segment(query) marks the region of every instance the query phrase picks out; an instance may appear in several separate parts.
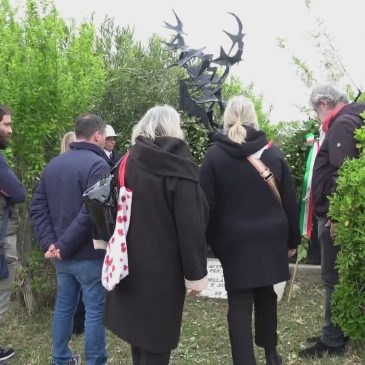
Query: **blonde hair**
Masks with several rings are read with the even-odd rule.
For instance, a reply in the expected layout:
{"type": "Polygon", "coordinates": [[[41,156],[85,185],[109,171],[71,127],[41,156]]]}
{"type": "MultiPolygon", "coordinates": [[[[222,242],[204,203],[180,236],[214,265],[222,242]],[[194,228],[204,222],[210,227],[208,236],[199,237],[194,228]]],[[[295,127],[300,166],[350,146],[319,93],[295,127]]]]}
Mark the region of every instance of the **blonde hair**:
{"type": "Polygon", "coordinates": [[[156,106],[148,110],[139,122],[134,126],[131,139],[134,145],[137,137],[142,136],[151,140],[154,141],[156,137],[167,136],[184,139],[184,134],[181,128],[181,124],[180,117],[176,110],[170,106],[166,105],[161,106],[156,106]]]}
{"type": "Polygon", "coordinates": [[[62,137],[60,147],[61,149],[61,153],[63,153],[69,150],[70,148],[70,143],[76,141],[76,137],[75,132],[71,131],[69,132],[68,132],[62,137]]]}
{"type": "Polygon", "coordinates": [[[223,119],[223,127],[224,131],[228,136],[231,140],[237,143],[242,143],[245,141],[247,134],[245,127],[250,127],[258,130],[259,128],[257,116],[253,103],[247,98],[243,96],[235,96],[228,101],[224,114],[223,119]]]}

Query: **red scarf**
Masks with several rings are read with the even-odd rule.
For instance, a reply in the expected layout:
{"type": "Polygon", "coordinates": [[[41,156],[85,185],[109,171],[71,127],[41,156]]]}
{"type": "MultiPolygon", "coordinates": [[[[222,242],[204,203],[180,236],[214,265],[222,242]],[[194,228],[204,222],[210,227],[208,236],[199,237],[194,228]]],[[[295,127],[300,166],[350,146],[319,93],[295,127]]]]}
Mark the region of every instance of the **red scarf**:
{"type": "Polygon", "coordinates": [[[338,105],[333,109],[327,117],[322,123],[322,129],[324,133],[328,133],[327,132],[329,128],[330,124],[332,121],[334,117],[345,105],[338,105]]]}

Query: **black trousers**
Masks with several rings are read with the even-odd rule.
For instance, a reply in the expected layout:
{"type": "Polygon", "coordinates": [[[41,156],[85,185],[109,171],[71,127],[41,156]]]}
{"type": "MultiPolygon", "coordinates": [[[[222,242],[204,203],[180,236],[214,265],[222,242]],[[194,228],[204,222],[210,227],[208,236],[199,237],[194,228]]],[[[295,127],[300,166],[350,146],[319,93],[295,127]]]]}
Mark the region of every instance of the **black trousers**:
{"type": "Polygon", "coordinates": [[[168,365],[170,359],[171,351],[164,353],[153,353],[149,352],[137,347],[131,346],[133,365],[168,365]]]}
{"type": "Polygon", "coordinates": [[[321,244],[322,255],[321,270],[321,275],[325,290],[325,315],[321,338],[322,342],[329,346],[340,346],[345,344],[345,337],[341,329],[332,322],[332,313],[331,308],[334,289],[339,280],[338,271],[336,267],[336,259],[340,248],[334,244],[334,242],[331,236],[329,227],[326,228],[327,218],[318,218],[318,237],[321,244]]]}
{"type": "Polygon", "coordinates": [[[255,345],[265,348],[266,351],[271,352],[275,350],[277,343],[277,296],[274,290],[273,286],[264,287],[234,291],[228,291],[228,323],[231,346],[233,365],[256,365],[256,363],[253,346],[252,325],[252,311],[254,305],[255,325],[255,345]]]}

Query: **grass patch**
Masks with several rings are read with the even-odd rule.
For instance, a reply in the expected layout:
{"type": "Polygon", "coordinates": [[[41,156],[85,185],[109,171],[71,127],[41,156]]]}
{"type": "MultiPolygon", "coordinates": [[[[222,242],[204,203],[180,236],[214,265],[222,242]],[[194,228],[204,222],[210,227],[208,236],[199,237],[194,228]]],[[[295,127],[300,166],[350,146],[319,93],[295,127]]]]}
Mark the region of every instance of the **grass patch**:
{"type": "MultiPolygon", "coordinates": [[[[295,365],[299,364],[348,365],[365,365],[365,342],[350,342],[346,355],[341,357],[305,361],[298,358],[297,351],[306,346],[305,338],[318,334],[322,325],[323,309],[323,292],[321,287],[317,284],[301,281],[295,284],[294,296],[288,305],[285,296],[279,307],[279,323],[278,327],[279,337],[279,351],[283,356],[284,364],[295,365]]],[[[226,301],[203,298],[193,299],[188,298],[185,306],[183,324],[180,343],[178,349],[173,352],[171,364],[176,365],[202,364],[207,365],[231,365],[231,358],[226,319],[226,301]]],[[[14,304],[1,329],[1,346],[13,346],[17,351],[16,355],[11,361],[11,365],[43,365],[50,364],[52,311],[45,310],[31,317],[24,314],[23,310],[14,304]]],[[[109,332],[107,339],[109,359],[108,365],[131,365],[129,346],[109,332]]],[[[75,353],[83,354],[83,338],[79,336],[71,339],[70,345],[75,353]]],[[[258,364],[264,364],[263,350],[257,349],[257,358],[258,364]]]]}

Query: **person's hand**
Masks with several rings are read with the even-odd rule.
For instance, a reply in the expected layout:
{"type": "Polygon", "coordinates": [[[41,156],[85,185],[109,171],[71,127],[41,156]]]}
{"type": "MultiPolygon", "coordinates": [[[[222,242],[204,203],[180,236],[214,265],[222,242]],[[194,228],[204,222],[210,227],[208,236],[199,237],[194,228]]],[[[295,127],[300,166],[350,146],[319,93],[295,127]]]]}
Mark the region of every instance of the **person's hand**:
{"type": "Polygon", "coordinates": [[[195,297],[199,295],[202,292],[200,291],[189,289],[187,291],[187,296],[191,297],[195,297]]]}
{"type": "Polygon", "coordinates": [[[330,232],[331,239],[332,238],[334,238],[334,226],[333,222],[330,221],[332,220],[328,220],[326,224],[325,223],[325,227],[329,228],[330,232]]]}
{"type": "Polygon", "coordinates": [[[62,260],[62,255],[61,257],[60,249],[57,248],[55,244],[51,244],[48,248],[44,255],[46,259],[52,259],[56,258],[60,260],[62,260]]]}
{"type": "Polygon", "coordinates": [[[60,249],[56,249],[55,253],[56,257],[58,260],[62,260],[62,257],[60,249]]]}
{"type": "Polygon", "coordinates": [[[289,258],[293,257],[296,253],[296,249],[289,249],[288,252],[288,258],[289,258]]]}
{"type": "Polygon", "coordinates": [[[49,245],[47,250],[44,255],[44,257],[48,259],[55,258],[55,251],[56,249],[55,244],[50,244],[52,245],[49,245]]]}
{"type": "Polygon", "coordinates": [[[335,233],[334,228],[334,224],[335,223],[331,222],[330,227],[330,235],[333,240],[334,238],[335,233]]]}
{"type": "Polygon", "coordinates": [[[6,193],[3,189],[0,189],[0,193],[6,197],[9,198],[10,196],[10,195],[6,193]]]}

